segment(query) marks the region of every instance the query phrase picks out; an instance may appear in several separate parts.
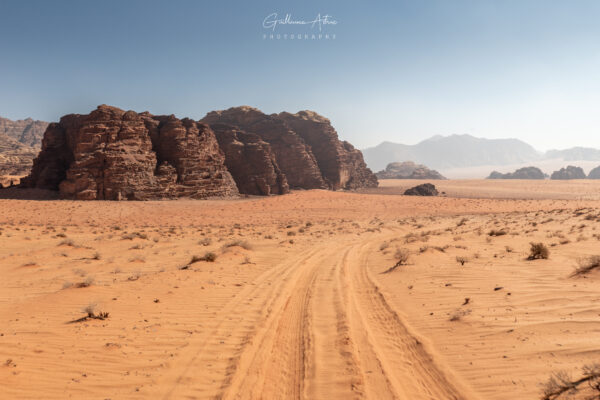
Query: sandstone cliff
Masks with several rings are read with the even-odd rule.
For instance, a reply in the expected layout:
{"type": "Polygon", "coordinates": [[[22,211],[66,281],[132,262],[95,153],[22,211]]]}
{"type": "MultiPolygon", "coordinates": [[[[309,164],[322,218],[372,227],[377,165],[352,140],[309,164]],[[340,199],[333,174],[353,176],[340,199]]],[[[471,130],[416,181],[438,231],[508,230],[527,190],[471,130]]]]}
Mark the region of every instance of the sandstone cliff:
{"type": "Polygon", "coordinates": [[[316,113],[309,111],[302,111],[296,114],[284,113],[267,115],[252,107],[243,106],[209,113],[202,121],[212,125],[221,123],[231,125],[250,133],[256,134],[271,147],[277,164],[285,176],[291,188],[311,188],[348,189],[377,186],[377,179],[364,162],[361,152],[353,147],[350,143],[339,140],[337,133],[328,120],[316,113]]]}
{"type": "Polygon", "coordinates": [[[245,132],[230,125],[222,124],[214,124],[210,126],[215,133],[220,147],[225,155],[225,163],[236,183],[240,193],[258,195],[284,194],[289,192],[289,186],[285,175],[281,171],[269,144],[263,141],[258,135],[245,132]]]}
{"type": "Polygon", "coordinates": [[[557,180],[583,179],[586,179],[586,176],[582,168],[574,166],[568,166],[565,168],[561,168],[560,170],[553,172],[550,179],[557,180]]]}
{"type": "Polygon", "coordinates": [[[187,119],[179,120],[173,116],[154,116],[148,113],[126,112],[115,107],[102,105],[88,115],[66,115],[57,123],[50,124],[44,136],[41,153],[35,160],[31,174],[23,180],[22,186],[58,190],[63,198],[90,200],[94,199],[115,200],[125,199],[140,200],[183,197],[202,198],[234,195],[238,192],[234,182],[224,164],[224,155],[220,150],[214,134],[207,125],[187,119]]]}

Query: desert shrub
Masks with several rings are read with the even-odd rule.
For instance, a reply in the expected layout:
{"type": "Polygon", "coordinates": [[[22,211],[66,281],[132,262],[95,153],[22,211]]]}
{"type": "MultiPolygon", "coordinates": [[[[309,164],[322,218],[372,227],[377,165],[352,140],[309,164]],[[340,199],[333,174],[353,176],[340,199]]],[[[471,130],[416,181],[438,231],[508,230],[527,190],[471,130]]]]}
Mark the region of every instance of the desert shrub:
{"type": "Polygon", "coordinates": [[[462,267],[468,260],[466,257],[462,256],[457,256],[456,259],[457,262],[461,264],[462,267]]]}
{"type": "Polygon", "coordinates": [[[398,248],[395,253],[394,256],[396,263],[391,267],[383,273],[388,273],[393,271],[400,266],[406,264],[409,258],[410,254],[409,250],[404,248],[398,248]]]}
{"type": "Polygon", "coordinates": [[[247,250],[251,250],[252,248],[252,244],[251,246],[248,242],[238,239],[239,240],[234,240],[230,242],[229,242],[222,247],[227,248],[236,246],[241,247],[247,250]]]}
{"type": "Polygon", "coordinates": [[[212,240],[209,238],[203,238],[197,243],[200,245],[205,246],[209,246],[211,244],[212,240]]]}
{"type": "Polygon", "coordinates": [[[528,260],[542,259],[548,259],[549,257],[549,250],[545,244],[541,243],[542,242],[538,243],[531,242],[530,245],[530,253],[528,257],[528,260]]]}
{"type": "Polygon", "coordinates": [[[573,272],[572,276],[580,275],[584,275],[590,272],[595,269],[600,268],[600,255],[592,255],[594,256],[585,257],[578,259],[578,265],[577,269],[573,272]]]}
{"type": "Polygon", "coordinates": [[[388,248],[389,247],[389,243],[388,242],[384,242],[380,245],[379,250],[382,251],[388,248]]]}
{"type": "Polygon", "coordinates": [[[199,262],[203,261],[206,262],[214,262],[217,258],[217,257],[216,253],[212,252],[206,252],[202,257],[195,255],[193,256],[188,264],[189,265],[199,262]]]}
{"type": "Polygon", "coordinates": [[[502,236],[507,234],[508,233],[506,230],[502,229],[498,230],[490,230],[488,233],[489,236],[502,236]]]}
{"type": "Polygon", "coordinates": [[[554,373],[542,387],[542,400],[557,400],[563,398],[572,398],[580,392],[584,392],[589,395],[580,398],[591,399],[598,399],[600,396],[600,364],[585,365],[582,369],[582,375],[579,379],[573,380],[569,374],[563,371],[554,373]]]}

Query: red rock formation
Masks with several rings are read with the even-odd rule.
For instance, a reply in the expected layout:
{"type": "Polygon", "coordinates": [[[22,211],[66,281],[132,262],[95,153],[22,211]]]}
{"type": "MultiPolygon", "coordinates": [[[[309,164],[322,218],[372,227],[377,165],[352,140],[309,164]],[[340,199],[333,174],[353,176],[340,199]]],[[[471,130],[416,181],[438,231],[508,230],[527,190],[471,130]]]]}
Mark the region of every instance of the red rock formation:
{"type": "Polygon", "coordinates": [[[323,176],[329,187],[334,190],[343,189],[352,189],[364,187],[374,187],[378,185],[377,179],[370,169],[366,166],[361,152],[357,150],[348,142],[339,140],[337,133],[328,119],[312,111],[301,111],[295,114],[284,112],[277,115],[282,119],[311,146],[312,151],[316,158],[323,176]]]}
{"type": "Polygon", "coordinates": [[[270,145],[275,156],[279,167],[286,177],[290,187],[308,189],[327,187],[324,181],[313,153],[301,137],[297,134],[281,119],[275,115],[269,116],[252,107],[242,106],[244,107],[236,107],[221,111],[215,111],[208,113],[202,121],[212,125],[221,123],[235,126],[244,131],[255,134],[270,145]]]}
{"type": "Polygon", "coordinates": [[[23,120],[18,120],[14,121],[0,117],[0,134],[4,134],[25,145],[31,147],[38,149],[40,148],[43,135],[48,125],[48,122],[34,120],[30,118],[23,120]]]}
{"type": "Polygon", "coordinates": [[[25,179],[22,186],[59,190],[62,198],[89,200],[95,199],[116,200],[125,199],[140,200],[183,197],[201,198],[234,195],[238,193],[234,182],[224,165],[224,157],[212,132],[208,126],[187,119],[179,120],[173,116],[154,117],[148,113],[137,113],[103,105],[88,115],[68,115],[62,118],[59,123],[50,125],[45,134],[40,155],[36,159],[30,176],[25,179]]]}
{"type": "Polygon", "coordinates": [[[283,194],[290,192],[286,177],[280,170],[270,146],[257,135],[242,131],[230,125],[222,124],[214,124],[210,126],[215,133],[220,147],[225,154],[225,164],[235,180],[240,193],[258,195],[283,194]]]}

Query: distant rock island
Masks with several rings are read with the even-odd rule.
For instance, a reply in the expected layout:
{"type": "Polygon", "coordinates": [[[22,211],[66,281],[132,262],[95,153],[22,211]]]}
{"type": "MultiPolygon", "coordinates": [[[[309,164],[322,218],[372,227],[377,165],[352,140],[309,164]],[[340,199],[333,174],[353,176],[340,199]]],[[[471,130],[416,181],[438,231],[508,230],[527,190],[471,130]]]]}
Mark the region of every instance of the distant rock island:
{"type": "Polygon", "coordinates": [[[570,165],[565,168],[561,168],[561,169],[552,173],[550,179],[557,180],[585,179],[587,178],[582,168],[570,165]]]}
{"type": "Polygon", "coordinates": [[[424,165],[418,164],[411,161],[407,161],[403,162],[397,162],[389,163],[384,170],[377,172],[376,175],[378,179],[437,179],[435,180],[447,179],[438,172],[438,171],[430,169],[424,165]]]}
{"type": "Polygon", "coordinates": [[[336,132],[327,119],[311,111],[303,111],[296,114],[285,113],[269,115],[247,106],[209,113],[202,121],[121,110],[115,107],[102,105],[87,115],[72,114],[63,116],[58,123],[51,123],[45,131],[42,150],[34,161],[31,173],[21,182],[21,187],[57,190],[62,198],[84,200],[143,200],[184,197],[203,198],[235,196],[239,193],[263,195],[287,193],[290,188],[308,189],[317,188],[338,190],[377,186],[377,178],[365,165],[361,152],[348,143],[339,140],[336,132]]]}
{"type": "Polygon", "coordinates": [[[439,194],[435,186],[434,185],[429,183],[425,183],[408,189],[404,192],[404,195],[417,196],[436,196],[439,194]]]}
{"type": "Polygon", "coordinates": [[[539,168],[531,166],[533,167],[525,167],[518,169],[514,172],[510,173],[501,173],[497,171],[493,171],[486,179],[544,179],[548,176],[542,172],[539,168]]]}

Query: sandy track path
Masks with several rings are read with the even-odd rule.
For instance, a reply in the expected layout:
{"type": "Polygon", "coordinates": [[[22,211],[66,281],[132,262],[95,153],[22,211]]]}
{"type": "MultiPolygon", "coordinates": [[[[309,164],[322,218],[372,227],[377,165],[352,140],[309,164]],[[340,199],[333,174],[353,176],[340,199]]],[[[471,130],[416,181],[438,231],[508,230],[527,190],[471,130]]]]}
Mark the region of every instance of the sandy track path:
{"type": "Polygon", "coordinates": [[[256,279],[252,286],[233,298],[223,309],[210,332],[189,345],[184,354],[173,362],[173,366],[157,385],[163,390],[161,398],[286,399],[343,399],[362,398],[387,399],[466,399],[462,389],[455,384],[450,371],[438,366],[425,346],[410,330],[387,302],[368,271],[368,255],[381,240],[349,239],[325,244],[280,263],[256,279]]]}

